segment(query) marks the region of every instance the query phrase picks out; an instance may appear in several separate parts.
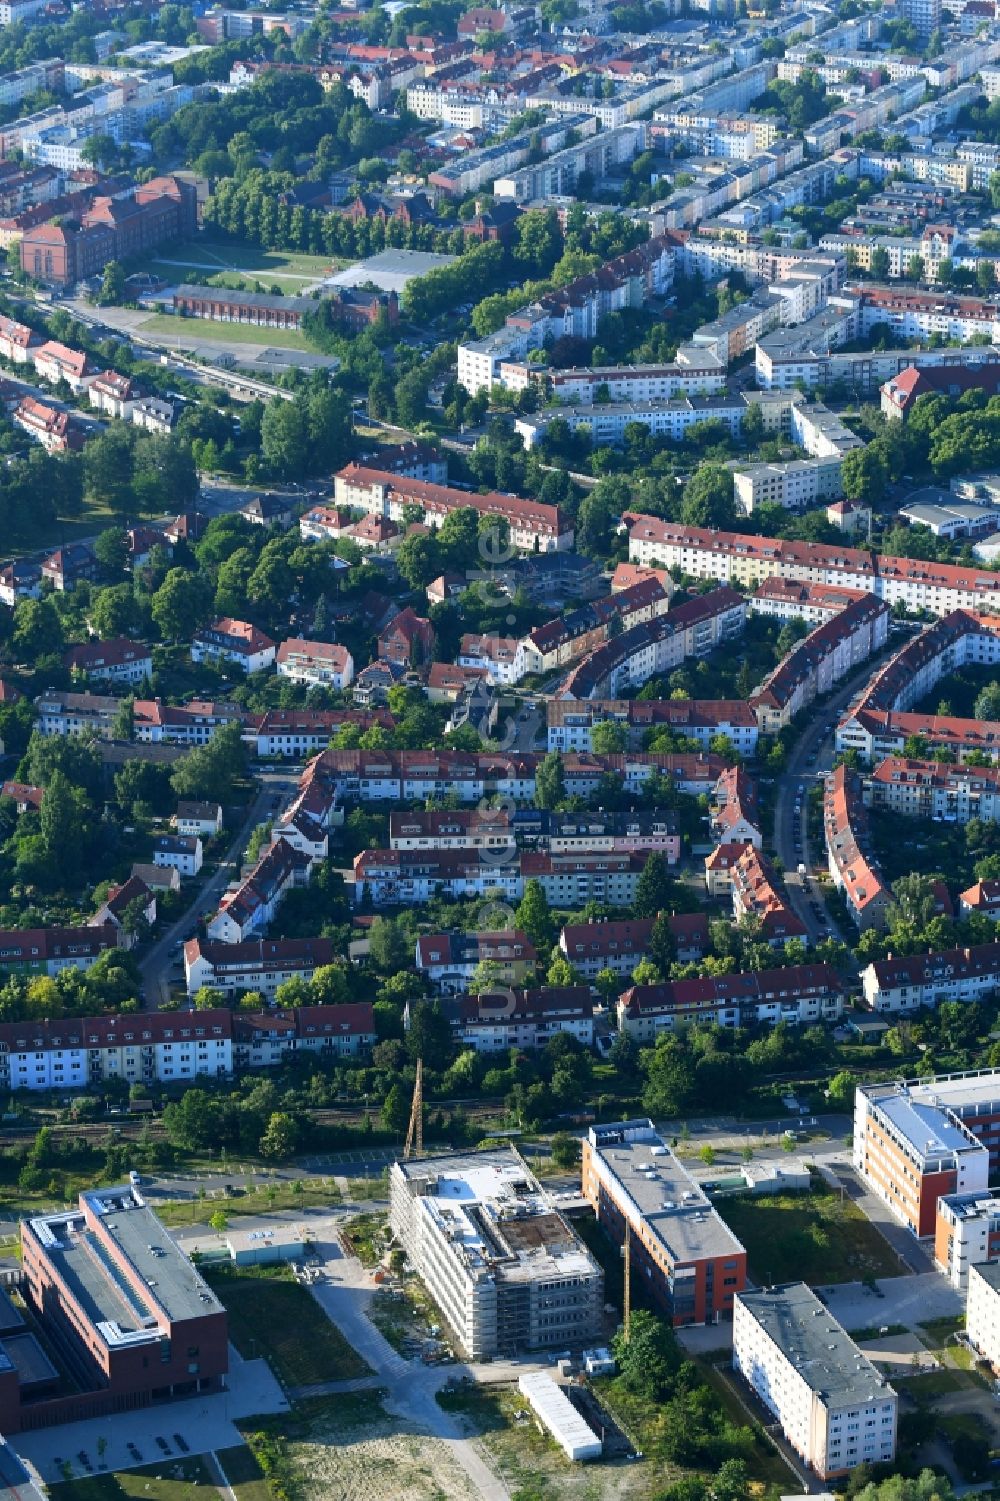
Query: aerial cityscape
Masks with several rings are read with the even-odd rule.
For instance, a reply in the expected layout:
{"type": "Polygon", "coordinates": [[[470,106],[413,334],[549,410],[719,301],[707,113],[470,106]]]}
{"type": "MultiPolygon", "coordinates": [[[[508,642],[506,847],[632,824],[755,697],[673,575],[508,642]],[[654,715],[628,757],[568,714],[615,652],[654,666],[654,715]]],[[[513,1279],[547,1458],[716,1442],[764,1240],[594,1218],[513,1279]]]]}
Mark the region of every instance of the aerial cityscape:
{"type": "Polygon", "coordinates": [[[0,1501],[441,1501],[951,1501],[1000,1489],[1000,0],[307,0],[240,9],[209,0],[0,0],[0,1501]]]}

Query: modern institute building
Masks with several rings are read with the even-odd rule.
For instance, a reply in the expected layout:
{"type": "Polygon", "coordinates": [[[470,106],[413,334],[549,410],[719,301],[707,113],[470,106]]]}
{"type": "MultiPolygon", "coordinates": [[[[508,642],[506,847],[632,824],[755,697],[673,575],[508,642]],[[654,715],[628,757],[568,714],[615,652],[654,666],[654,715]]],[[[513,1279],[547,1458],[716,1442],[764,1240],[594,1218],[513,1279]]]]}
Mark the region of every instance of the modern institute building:
{"type": "Polygon", "coordinates": [[[753,1293],[740,1292],[735,1301],[733,1329],[733,1365],[779,1421],[786,1441],[822,1481],[841,1476],[861,1464],[892,1463],[896,1451],[897,1394],[806,1284],[794,1282],[753,1293]]]}
{"type": "Polygon", "coordinates": [[[746,1284],[746,1251],[716,1212],[702,1190],[662,1140],[649,1120],[640,1119],[591,1127],[582,1147],[582,1191],[593,1207],[599,1221],[616,1241],[622,1242],[628,1225],[632,1276],[666,1310],[675,1326],[714,1321],[732,1312],[734,1297],[746,1284]]]}
{"type": "Polygon", "coordinates": [[[603,1272],[562,1216],[553,1209],[525,1164],[512,1149],[395,1162],[390,1171],[390,1225],[432,1294],[463,1352],[471,1358],[514,1354],[526,1350],[561,1350],[583,1346],[600,1335],[603,1304],[603,1272]]]}
{"type": "Polygon", "coordinates": [[[169,1398],[222,1390],[228,1368],[227,1318],[222,1305],[134,1188],[126,1186],[81,1193],[78,1207],[21,1221],[21,1235],[25,1298],[57,1357],[67,1365],[66,1395],[51,1391],[32,1399],[20,1368],[6,1355],[0,1362],[0,1427],[6,1434],[56,1423],[133,1409],[169,1398]]]}

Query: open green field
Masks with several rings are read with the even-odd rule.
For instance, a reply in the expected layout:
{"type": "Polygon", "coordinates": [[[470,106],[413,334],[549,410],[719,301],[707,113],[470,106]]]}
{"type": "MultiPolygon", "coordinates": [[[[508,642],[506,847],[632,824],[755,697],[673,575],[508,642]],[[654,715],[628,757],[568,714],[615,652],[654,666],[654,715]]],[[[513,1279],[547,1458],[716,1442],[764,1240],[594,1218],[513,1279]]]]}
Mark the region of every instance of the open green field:
{"type": "Polygon", "coordinates": [[[272,1493],[255,1456],[247,1446],[241,1445],[233,1448],[217,1451],[217,1459],[238,1501],[272,1501],[272,1493]]]}
{"type": "Polygon", "coordinates": [[[255,275],[262,280],[283,275],[300,281],[317,279],[350,263],[333,257],[264,249],[246,244],[197,238],[183,245],[174,247],[137,264],[144,269],[153,269],[164,266],[175,278],[178,268],[204,271],[238,271],[255,275]]]}
{"type": "Polygon", "coordinates": [[[815,1191],[811,1193],[720,1199],[715,1207],[747,1250],[750,1273],[757,1283],[774,1284],[792,1280],[831,1284],[900,1274],[900,1261],[879,1232],[852,1203],[831,1192],[815,1191]]]}
{"type": "Polygon", "coordinates": [[[230,1338],[244,1358],[265,1357],[281,1380],[293,1388],[333,1380],[353,1379],[371,1374],[368,1365],[324,1315],[308,1290],[296,1281],[287,1267],[258,1267],[237,1270],[230,1266],[203,1267],[206,1278],[227,1309],[230,1338]]]}
{"type": "Polygon", "coordinates": [[[340,1202],[342,1196],[334,1180],[298,1180],[292,1187],[263,1185],[252,1191],[243,1191],[231,1197],[216,1196],[157,1202],[157,1214],[167,1226],[207,1223],[210,1216],[220,1210],[231,1220],[245,1214],[259,1215],[280,1210],[301,1211],[308,1207],[325,1208],[340,1202]]]}
{"type": "MultiPolygon", "coordinates": [[[[183,1459],[165,1460],[153,1465],[127,1471],[77,1478],[49,1487],[53,1501],[121,1501],[125,1498],[147,1501],[192,1501],[211,1492],[215,1480],[202,1457],[189,1457],[183,1459]]],[[[245,1501],[258,1501],[248,1491],[245,1501]]],[[[263,1492],[260,1501],[266,1501],[267,1493],[263,1492]]]]}
{"type": "Polygon", "coordinates": [[[193,348],[200,344],[227,343],[308,350],[313,349],[303,334],[295,330],[265,329],[244,325],[196,319],[187,319],[168,314],[155,314],[137,325],[137,331],[146,337],[164,337],[179,343],[180,347],[193,348]]]}

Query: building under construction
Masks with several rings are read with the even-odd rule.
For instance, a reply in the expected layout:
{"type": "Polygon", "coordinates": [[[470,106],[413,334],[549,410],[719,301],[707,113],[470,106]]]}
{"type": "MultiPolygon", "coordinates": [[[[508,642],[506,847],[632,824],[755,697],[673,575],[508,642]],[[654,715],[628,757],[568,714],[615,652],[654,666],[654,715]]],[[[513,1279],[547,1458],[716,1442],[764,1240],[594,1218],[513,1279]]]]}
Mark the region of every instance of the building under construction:
{"type": "Polygon", "coordinates": [[[552,1206],[518,1154],[512,1148],[396,1162],[390,1170],[390,1225],[440,1308],[462,1352],[468,1357],[511,1356],[525,1350],[565,1350],[583,1345],[600,1336],[603,1302],[603,1272],[567,1222],[552,1206]]]}

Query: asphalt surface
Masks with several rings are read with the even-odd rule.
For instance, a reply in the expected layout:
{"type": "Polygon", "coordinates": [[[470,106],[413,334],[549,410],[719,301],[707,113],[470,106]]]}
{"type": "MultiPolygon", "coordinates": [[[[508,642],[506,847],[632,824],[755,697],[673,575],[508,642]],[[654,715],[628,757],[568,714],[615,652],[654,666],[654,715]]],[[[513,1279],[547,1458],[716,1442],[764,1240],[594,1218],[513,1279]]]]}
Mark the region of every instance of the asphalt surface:
{"type": "Polygon", "coordinates": [[[203,913],[214,914],[227,887],[238,876],[240,859],[254,828],[273,815],[275,797],[285,802],[296,785],[295,776],[285,771],[265,771],[258,774],[261,785],[237,833],[229,845],[219,866],[197,885],[184,912],[157,940],[140,961],[141,992],[144,1010],[157,1010],[168,1000],[171,975],[185,940],[190,937],[203,913]]]}

